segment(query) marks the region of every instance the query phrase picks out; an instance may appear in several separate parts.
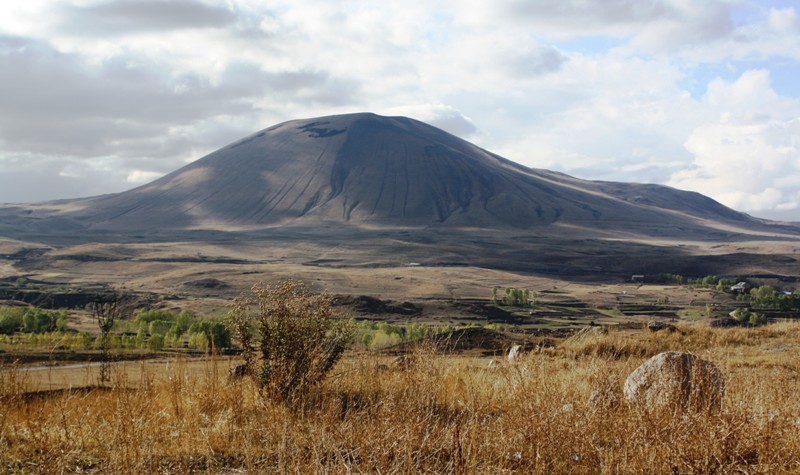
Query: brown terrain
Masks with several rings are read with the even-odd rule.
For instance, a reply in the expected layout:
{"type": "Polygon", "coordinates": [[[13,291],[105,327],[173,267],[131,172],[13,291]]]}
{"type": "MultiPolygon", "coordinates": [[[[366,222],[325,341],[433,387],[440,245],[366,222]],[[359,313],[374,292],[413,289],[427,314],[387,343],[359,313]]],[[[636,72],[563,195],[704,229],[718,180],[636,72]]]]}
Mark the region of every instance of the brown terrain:
{"type": "Polygon", "coordinates": [[[586,320],[627,319],[624,311],[613,317],[596,309],[619,309],[619,302],[636,294],[654,301],[670,289],[655,290],[627,284],[633,274],[751,276],[791,285],[800,274],[800,224],[760,220],[724,207],[707,197],[662,186],[587,181],[544,170],[528,169],[426,124],[408,118],[355,114],[281,123],[225,147],[151,183],[122,193],[80,199],[0,207],[0,298],[52,306],[80,306],[101,290],[115,289],[138,297],[144,306],[173,306],[220,314],[230,298],[256,282],[296,278],[336,295],[381,299],[384,303],[363,311],[354,299],[347,305],[360,316],[401,321],[449,322],[492,321],[484,310],[493,286],[535,289],[552,308],[539,315],[494,317],[514,325],[541,318],[557,322],[564,308],[586,320]]]}
{"type": "Polygon", "coordinates": [[[732,279],[743,276],[787,292],[800,286],[800,224],[767,222],[729,209],[704,196],[655,185],[592,182],[517,165],[433,127],[408,119],[355,114],[282,123],[228,146],[145,186],[124,193],[73,200],[0,207],[0,305],[68,308],[66,332],[0,334],[0,466],[10,473],[332,473],[798,473],[800,454],[800,406],[797,402],[800,336],[797,312],[771,307],[757,310],[770,324],[737,322],[728,312],[747,306],[732,294],[683,281],[711,274],[732,279]],[[201,317],[225,315],[233,298],[259,282],[299,279],[315,291],[329,291],[335,309],[359,319],[352,347],[318,386],[289,404],[269,399],[257,378],[235,378],[243,358],[235,351],[190,343],[197,333],[157,348],[153,327],[124,322],[112,331],[113,352],[103,352],[97,322],[84,305],[114,291],[126,319],[138,309],[190,310],[201,317]],[[628,376],[647,359],[665,351],[687,351],[716,365],[725,379],[721,406],[685,412],[678,405],[651,412],[624,399],[628,376]],[[501,301],[506,288],[529,289],[535,305],[507,305],[501,301]],[[513,361],[505,357],[516,344],[523,353],[513,361]]]}

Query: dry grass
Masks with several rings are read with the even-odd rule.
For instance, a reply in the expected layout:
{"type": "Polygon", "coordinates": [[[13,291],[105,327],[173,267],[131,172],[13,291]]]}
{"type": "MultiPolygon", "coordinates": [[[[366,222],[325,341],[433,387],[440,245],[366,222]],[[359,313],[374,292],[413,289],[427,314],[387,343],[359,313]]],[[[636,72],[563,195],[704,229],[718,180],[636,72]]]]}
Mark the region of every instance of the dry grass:
{"type": "Polygon", "coordinates": [[[797,473],[800,469],[800,400],[798,395],[800,324],[782,323],[759,329],[713,329],[687,324],[674,333],[621,332],[586,334],[529,355],[519,363],[486,370],[486,359],[436,355],[421,349],[404,367],[392,367],[387,359],[370,354],[353,355],[341,361],[329,379],[294,409],[268,401],[250,381],[227,381],[227,363],[209,361],[199,373],[183,362],[170,365],[158,375],[144,371],[136,381],[119,371],[110,387],[45,394],[29,394],[22,371],[0,372],[0,467],[7,472],[34,473],[85,472],[108,473],[348,473],[797,473]],[[647,357],[666,349],[691,351],[716,363],[728,378],[722,412],[679,414],[642,412],[620,401],[623,379],[647,357]]]}

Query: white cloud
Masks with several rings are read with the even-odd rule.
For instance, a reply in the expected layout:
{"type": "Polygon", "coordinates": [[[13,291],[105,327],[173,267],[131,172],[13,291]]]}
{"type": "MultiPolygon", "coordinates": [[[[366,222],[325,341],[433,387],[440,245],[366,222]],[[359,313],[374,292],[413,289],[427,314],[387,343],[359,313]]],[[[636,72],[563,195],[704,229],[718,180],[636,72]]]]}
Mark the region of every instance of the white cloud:
{"type": "Polygon", "coordinates": [[[692,157],[681,147],[692,126],[687,117],[703,117],[703,111],[689,95],[675,85],[680,75],[669,63],[659,61],[598,59],[574,56],[559,74],[538,84],[535,96],[519,98],[521,110],[535,111],[542,115],[534,122],[528,120],[528,128],[517,128],[516,136],[506,137],[503,144],[490,148],[514,160],[539,168],[552,168],[586,178],[627,181],[663,181],[663,176],[678,168],[692,157]],[[559,97],[555,103],[548,103],[554,97],[559,97]]]}
{"type": "Polygon", "coordinates": [[[167,31],[188,28],[220,28],[235,22],[235,15],[227,8],[190,0],[112,0],[81,5],[69,4],[61,6],[58,11],[64,29],[71,34],[95,36],[100,35],[120,35],[156,31],[167,31]]]}
{"type": "Polygon", "coordinates": [[[488,22],[534,29],[540,34],[557,39],[598,36],[608,36],[631,39],[635,47],[659,50],[676,48],[682,45],[691,45],[719,39],[730,33],[733,27],[730,15],[733,3],[723,0],[714,0],[699,2],[688,0],[655,0],[644,2],[637,0],[609,0],[601,2],[589,2],[582,0],[498,0],[490,3],[480,0],[466,0],[467,8],[457,14],[458,20],[469,25],[483,25],[488,22]]]}
{"type": "Polygon", "coordinates": [[[421,105],[393,107],[380,112],[387,115],[407,116],[428,123],[460,137],[467,138],[477,132],[477,128],[471,120],[453,107],[442,104],[419,104],[421,105]]]}
{"type": "Polygon", "coordinates": [[[721,161],[744,161],[757,154],[764,170],[782,169],[784,173],[763,172],[743,195],[730,198],[728,203],[758,207],[764,214],[792,209],[799,199],[790,179],[797,146],[796,103],[777,82],[778,60],[789,77],[800,68],[800,30],[796,8],[787,2],[766,7],[754,0],[676,0],[587,2],[583,0],[410,0],[403,2],[256,0],[31,0],[5,3],[0,28],[0,201],[27,200],[36,193],[17,186],[24,173],[65,197],[120,190],[180,166],[255,130],[289,119],[361,111],[414,116],[524,164],[569,172],[584,178],[681,184],[718,198],[731,191],[734,177],[713,171],[721,161]],[[58,184],[59,171],[72,176],[58,184]]]}
{"type": "Polygon", "coordinates": [[[711,83],[705,102],[719,112],[717,120],[697,126],[689,136],[685,146],[695,156],[691,167],[675,173],[668,181],[671,185],[701,192],[717,199],[722,203],[737,209],[755,213],[773,210],[791,210],[800,208],[800,142],[800,101],[779,96],[771,87],[768,71],[747,71],[732,84],[717,79],[711,83]]]}
{"type": "Polygon", "coordinates": [[[139,170],[131,170],[128,174],[125,180],[126,182],[136,184],[141,184],[149,182],[158,178],[164,174],[158,172],[139,170]]]}
{"type": "Polygon", "coordinates": [[[779,9],[774,8],[770,9],[768,19],[769,26],[779,33],[795,33],[800,32],[800,20],[794,8],[790,7],[779,9]]]}

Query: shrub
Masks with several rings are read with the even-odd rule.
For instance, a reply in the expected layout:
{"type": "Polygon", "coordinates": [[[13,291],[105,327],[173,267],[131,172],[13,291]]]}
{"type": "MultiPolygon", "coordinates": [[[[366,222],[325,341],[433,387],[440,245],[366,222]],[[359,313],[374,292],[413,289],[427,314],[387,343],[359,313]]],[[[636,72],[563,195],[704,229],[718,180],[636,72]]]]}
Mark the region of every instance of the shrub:
{"type": "Polygon", "coordinates": [[[313,295],[303,283],[290,280],[274,285],[257,284],[252,289],[252,296],[244,295],[235,300],[230,316],[230,323],[240,341],[248,373],[254,377],[267,397],[280,402],[291,404],[323,380],[340,358],[351,341],[354,329],[351,321],[335,318],[330,299],[327,295],[313,295]]]}
{"type": "Polygon", "coordinates": [[[399,334],[395,333],[386,333],[380,330],[373,334],[370,343],[370,348],[375,348],[377,349],[389,347],[396,345],[402,342],[403,340],[399,334]]]}
{"type": "Polygon", "coordinates": [[[749,310],[745,309],[735,309],[731,314],[732,317],[736,320],[742,322],[747,321],[749,318],[750,314],[749,310]]]}

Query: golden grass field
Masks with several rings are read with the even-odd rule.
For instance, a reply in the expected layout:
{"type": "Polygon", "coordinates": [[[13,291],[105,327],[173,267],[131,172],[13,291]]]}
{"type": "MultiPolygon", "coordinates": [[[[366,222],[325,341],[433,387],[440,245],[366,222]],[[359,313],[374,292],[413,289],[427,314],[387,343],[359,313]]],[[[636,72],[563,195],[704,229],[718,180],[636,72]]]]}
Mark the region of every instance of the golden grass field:
{"type": "Polygon", "coordinates": [[[28,372],[7,366],[0,375],[0,467],[7,473],[620,473],[718,473],[775,474],[800,472],[800,323],[780,322],[757,328],[712,329],[701,323],[684,323],[673,333],[627,330],[584,332],[532,353],[513,365],[504,362],[489,370],[487,357],[442,354],[423,344],[413,352],[413,366],[394,367],[391,357],[367,351],[346,355],[323,384],[292,408],[267,400],[250,380],[228,380],[229,359],[116,364],[112,383],[98,388],[92,368],[28,372]],[[647,412],[622,402],[622,383],[629,373],[647,358],[663,350],[687,350],[715,363],[726,376],[726,391],[720,412],[647,412]],[[72,390],[43,391],[61,385],[72,390]],[[589,402],[592,391],[605,395],[589,402]]]}

